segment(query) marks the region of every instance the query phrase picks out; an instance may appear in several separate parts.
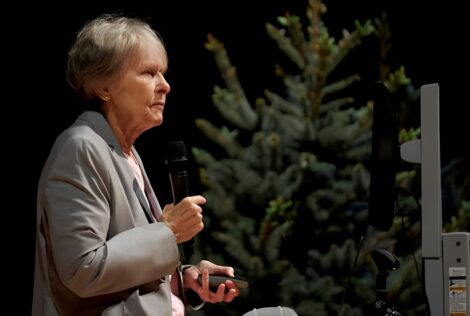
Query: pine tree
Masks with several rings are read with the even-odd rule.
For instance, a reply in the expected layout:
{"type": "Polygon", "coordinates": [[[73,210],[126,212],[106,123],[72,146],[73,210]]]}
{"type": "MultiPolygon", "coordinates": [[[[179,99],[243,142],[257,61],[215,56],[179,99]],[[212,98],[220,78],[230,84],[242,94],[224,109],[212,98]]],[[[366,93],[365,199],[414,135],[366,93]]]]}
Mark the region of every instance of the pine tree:
{"type": "MultiPolygon", "coordinates": [[[[388,25],[383,17],[374,21],[356,22],[354,31],[344,30],[339,42],[329,34],[322,17],[327,7],[319,0],[309,0],[306,12],[308,24],[305,28],[299,16],[287,14],[278,18],[279,27],[266,23],[267,33],[295,66],[288,69],[276,64],[276,75],[282,80],[284,89],[278,92],[268,90],[252,104],[246,95],[222,42],[210,34],[205,47],[213,53],[225,84],[214,88],[213,104],[229,126],[219,126],[203,118],[197,119],[196,124],[203,133],[223,150],[217,157],[205,149],[194,147],[192,153],[199,165],[201,182],[206,189],[205,228],[198,238],[194,260],[206,258],[218,263],[235,266],[236,272],[252,280],[251,288],[241,290],[240,297],[230,304],[211,304],[190,313],[196,315],[240,315],[256,307],[284,305],[292,307],[301,316],[344,315],[367,315],[367,309],[375,300],[375,268],[369,253],[379,247],[393,249],[397,243],[415,239],[419,228],[412,212],[396,221],[388,233],[371,231],[367,225],[369,178],[368,161],[370,154],[373,103],[363,100],[361,104],[350,95],[361,79],[357,72],[331,80],[331,74],[352,50],[374,34],[380,46],[379,79],[385,82],[392,92],[405,91],[404,108],[416,102],[418,95],[401,67],[392,73],[385,60],[390,47],[388,25]],[[361,244],[361,253],[356,254],[361,244]],[[408,228],[404,230],[402,220],[408,228]]],[[[422,292],[412,256],[403,259],[400,270],[390,275],[390,296],[396,299],[406,311],[405,315],[417,315],[425,309],[420,300],[412,306],[406,302],[422,292]]],[[[396,180],[403,186],[412,186],[417,172],[409,168],[399,173],[396,180]]],[[[409,127],[400,133],[400,141],[418,137],[419,131],[409,127]]],[[[407,196],[401,203],[403,209],[418,212],[412,198],[407,196]]],[[[410,252],[417,251],[418,246],[412,244],[410,252]]]]}

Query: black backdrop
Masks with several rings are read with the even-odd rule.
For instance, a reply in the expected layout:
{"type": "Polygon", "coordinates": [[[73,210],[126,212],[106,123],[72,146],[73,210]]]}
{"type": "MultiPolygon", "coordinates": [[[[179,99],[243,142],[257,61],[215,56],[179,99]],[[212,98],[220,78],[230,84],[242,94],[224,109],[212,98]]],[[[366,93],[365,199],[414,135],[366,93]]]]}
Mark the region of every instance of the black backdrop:
{"type": "MultiPolygon", "coordinates": [[[[73,96],[66,83],[64,71],[67,52],[77,31],[85,21],[105,12],[112,13],[118,12],[148,18],[163,37],[169,54],[170,64],[167,78],[173,88],[167,100],[164,125],[143,134],[136,145],[139,150],[162,203],[169,201],[168,178],[160,148],[170,139],[181,139],[188,145],[207,145],[204,137],[194,127],[194,118],[201,117],[217,118],[210,99],[213,85],[221,82],[211,53],[203,48],[207,33],[212,33],[224,42],[251,101],[262,94],[263,89],[271,84],[276,47],[266,34],[264,26],[265,22],[276,23],[275,18],[287,11],[305,16],[306,1],[269,0],[228,0],[230,1],[165,2],[88,4],[81,2],[52,6],[17,3],[2,10],[4,66],[3,103],[4,158],[5,182],[8,188],[4,197],[5,214],[14,218],[4,221],[5,240],[8,266],[14,268],[15,281],[9,286],[11,295],[21,295],[24,303],[16,307],[25,310],[16,314],[29,314],[32,288],[34,254],[35,202],[36,187],[40,171],[56,135],[74,120],[76,113],[73,96]]],[[[442,157],[446,160],[468,153],[467,131],[465,115],[468,111],[468,51],[466,42],[468,37],[463,4],[457,1],[449,1],[436,6],[427,1],[389,1],[369,0],[364,1],[325,1],[329,10],[325,16],[326,25],[338,34],[342,28],[353,29],[353,19],[357,18],[362,22],[367,18],[378,16],[383,10],[387,11],[392,30],[392,54],[397,62],[404,64],[415,85],[439,82],[441,90],[442,157]]]]}

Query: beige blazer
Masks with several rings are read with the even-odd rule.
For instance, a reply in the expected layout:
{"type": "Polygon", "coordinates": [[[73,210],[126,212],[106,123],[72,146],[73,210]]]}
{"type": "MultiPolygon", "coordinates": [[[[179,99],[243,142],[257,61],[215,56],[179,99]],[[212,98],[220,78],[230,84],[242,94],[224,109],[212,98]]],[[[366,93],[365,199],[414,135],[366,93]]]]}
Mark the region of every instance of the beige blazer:
{"type": "Polygon", "coordinates": [[[142,192],[124,155],[104,117],[100,113],[88,111],[80,115],[72,126],[59,135],[46,162],[39,181],[37,203],[37,226],[35,275],[32,316],[73,315],[172,315],[169,276],[174,272],[180,260],[176,241],[171,231],[166,225],[155,220],[162,212],[139,157],[133,148],[143,174],[146,192],[142,192]]]}

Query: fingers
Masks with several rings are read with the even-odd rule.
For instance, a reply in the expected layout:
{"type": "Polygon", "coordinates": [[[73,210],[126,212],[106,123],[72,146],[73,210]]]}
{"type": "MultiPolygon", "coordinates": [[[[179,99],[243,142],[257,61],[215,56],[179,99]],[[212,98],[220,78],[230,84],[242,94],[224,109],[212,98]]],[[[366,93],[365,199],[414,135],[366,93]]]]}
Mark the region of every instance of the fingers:
{"type": "Polygon", "coordinates": [[[175,234],[176,242],[179,244],[187,241],[195,237],[204,227],[204,225],[202,221],[202,217],[201,215],[201,220],[193,223],[189,221],[185,222],[185,223],[175,227],[173,230],[174,236],[175,234]]]}
{"type": "Polygon", "coordinates": [[[189,196],[184,198],[180,203],[184,201],[186,201],[185,200],[198,205],[204,205],[206,203],[206,199],[202,196],[200,195],[196,195],[194,196],[189,196]]]}
{"type": "Polygon", "coordinates": [[[228,290],[228,291],[224,297],[224,302],[230,303],[228,302],[230,302],[236,297],[239,295],[239,290],[237,286],[231,281],[226,281],[225,284],[228,290]]]}
{"type": "Polygon", "coordinates": [[[236,297],[239,295],[239,291],[236,287],[231,281],[226,281],[226,283],[222,283],[218,285],[216,292],[211,291],[210,289],[203,286],[199,289],[198,293],[201,299],[206,302],[214,303],[221,302],[225,302],[229,303],[236,297]],[[230,282],[234,287],[232,288],[228,288],[230,282]]]}
{"type": "Polygon", "coordinates": [[[224,275],[232,277],[234,276],[234,271],[233,267],[217,265],[207,260],[201,260],[199,264],[197,265],[200,270],[207,269],[209,270],[210,274],[215,274],[224,275]]]}
{"type": "Polygon", "coordinates": [[[201,286],[197,291],[200,297],[203,301],[212,303],[223,302],[230,302],[239,295],[239,290],[235,284],[231,281],[227,281],[218,285],[215,291],[213,289],[211,290],[209,282],[209,269],[203,269],[202,274],[201,286]]]}
{"type": "Polygon", "coordinates": [[[200,206],[206,202],[205,198],[199,195],[193,196],[186,197],[177,204],[175,205],[166,205],[160,220],[166,223],[171,229],[176,239],[177,243],[181,243],[191,239],[201,231],[204,227],[202,212],[202,207],[200,206]]]}

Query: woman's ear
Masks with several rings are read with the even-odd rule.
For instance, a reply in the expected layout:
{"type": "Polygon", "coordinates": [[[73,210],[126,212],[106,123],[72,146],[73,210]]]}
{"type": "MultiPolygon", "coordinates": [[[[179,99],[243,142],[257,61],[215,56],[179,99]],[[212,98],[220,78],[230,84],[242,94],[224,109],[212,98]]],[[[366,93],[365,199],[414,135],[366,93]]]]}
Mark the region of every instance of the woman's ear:
{"type": "Polygon", "coordinates": [[[103,84],[102,86],[99,86],[95,88],[95,93],[98,97],[99,98],[105,102],[107,102],[110,100],[111,96],[108,86],[103,84]]]}

